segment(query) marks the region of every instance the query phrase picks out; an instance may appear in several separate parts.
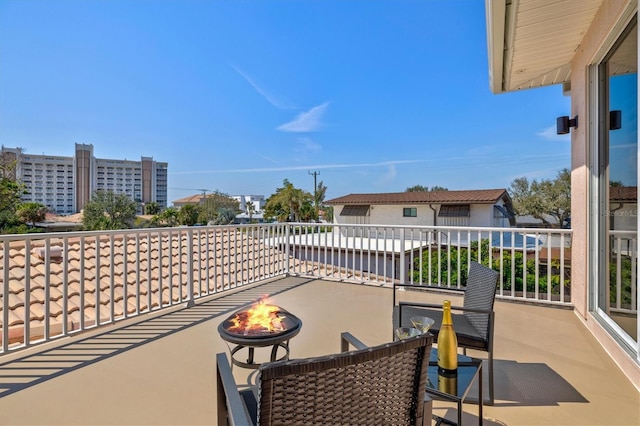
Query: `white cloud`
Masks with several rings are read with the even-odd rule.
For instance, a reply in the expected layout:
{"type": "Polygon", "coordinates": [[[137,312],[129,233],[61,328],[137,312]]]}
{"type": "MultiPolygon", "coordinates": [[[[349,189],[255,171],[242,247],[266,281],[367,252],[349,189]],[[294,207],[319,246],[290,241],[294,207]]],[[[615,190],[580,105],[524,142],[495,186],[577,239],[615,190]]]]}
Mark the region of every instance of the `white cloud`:
{"type": "Polygon", "coordinates": [[[321,120],[330,102],[325,102],[310,109],[309,111],[300,113],[293,121],[284,124],[277,127],[277,130],[288,132],[313,132],[319,130],[322,125],[321,120]]]}
{"type": "Polygon", "coordinates": [[[570,141],[570,134],[566,134],[558,135],[556,126],[551,126],[540,131],[536,132],[536,135],[544,139],[554,141],[570,141]]]}
{"type": "Polygon", "coordinates": [[[418,163],[423,162],[423,160],[393,160],[375,163],[357,163],[335,164],[313,165],[295,166],[275,167],[238,169],[216,170],[187,171],[177,172],[172,173],[178,175],[205,174],[238,173],[274,172],[285,171],[305,170],[312,169],[332,169],[353,168],[376,167],[383,167],[394,166],[393,170],[395,171],[395,165],[401,164],[418,163]]]}
{"type": "Polygon", "coordinates": [[[231,64],[229,65],[239,74],[268,102],[275,107],[279,109],[289,109],[293,108],[290,103],[284,100],[277,96],[270,93],[255,82],[255,80],[249,76],[235,65],[231,64]]]}

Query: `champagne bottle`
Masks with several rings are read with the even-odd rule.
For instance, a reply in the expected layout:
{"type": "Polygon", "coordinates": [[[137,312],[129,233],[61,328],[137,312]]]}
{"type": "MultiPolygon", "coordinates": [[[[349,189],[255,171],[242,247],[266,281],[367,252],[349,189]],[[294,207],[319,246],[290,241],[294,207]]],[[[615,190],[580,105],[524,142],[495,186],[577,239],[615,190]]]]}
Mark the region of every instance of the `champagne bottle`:
{"type": "Polygon", "coordinates": [[[439,370],[438,375],[438,389],[442,392],[447,393],[451,395],[457,395],[457,373],[446,373],[443,371],[439,370]]]}
{"type": "Polygon", "coordinates": [[[445,373],[449,373],[456,372],[458,366],[457,355],[458,348],[457,339],[453,325],[451,313],[451,303],[448,299],[443,302],[443,315],[442,324],[437,338],[438,354],[438,366],[440,370],[445,373]]]}

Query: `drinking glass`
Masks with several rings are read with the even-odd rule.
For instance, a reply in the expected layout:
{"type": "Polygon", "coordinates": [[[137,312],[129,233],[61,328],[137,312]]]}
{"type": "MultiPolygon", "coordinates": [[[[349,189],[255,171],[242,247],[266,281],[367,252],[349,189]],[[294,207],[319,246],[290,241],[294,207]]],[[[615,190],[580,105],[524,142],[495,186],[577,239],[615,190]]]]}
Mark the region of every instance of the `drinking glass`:
{"type": "Polygon", "coordinates": [[[415,328],[411,327],[401,327],[395,329],[395,335],[397,339],[402,340],[422,334],[421,331],[415,328]]]}
{"type": "Polygon", "coordinates": [[[429,330],[435,322],[435,320],[429,317],[419,316],[415,316],[410,318],[410,320],[414,327],[424,333],[428,332],[429,330]]]}

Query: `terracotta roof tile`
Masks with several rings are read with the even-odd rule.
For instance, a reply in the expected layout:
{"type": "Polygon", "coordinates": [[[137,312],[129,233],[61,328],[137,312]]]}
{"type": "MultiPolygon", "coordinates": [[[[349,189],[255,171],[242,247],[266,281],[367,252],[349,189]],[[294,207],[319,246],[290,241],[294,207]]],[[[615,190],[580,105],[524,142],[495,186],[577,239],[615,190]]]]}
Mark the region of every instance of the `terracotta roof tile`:
{"type": "Polygon", "coordinates": [[[429,203],[440,204],[473,203],[481,203],[492,204],[505,197],[509,197],[506,189],[488,189],[486,190],[468,190],[446,191],[438,191],[428,192],[424,191],[388,193],[351,194],[326,201],[325,203],[330,205],[359,204],[377,205],[384,204],[425,204],[429,203]]]}
{"type": "Polygon", "coordinates": [[[611,187],[609,193],[609,197],[610,201],[615,201],[620,202],[624,201],[629,202],[637,202],[637,187],[611,187]]]}
{"type": "MultiPolygon", "coordinates": [[[[154,309],[167,302],[171,297],[174,302],[187,299],[187,288],[183,284],[188,281],[188,245],[193,243],[194,292],[207,291],[207,279],[210,291],[231,285],[237,271],[238,279],[247,282],[251,279],[264,278],[267,271],[277,270],[276,264],[283,255],[278,250],[242,233],[229,234],[229,229],[195,232],[193,242],[183,235],[172,234],[170,254],[168,236],[170,231],[163,232],[160,240],[157,233],[149,238],[143,235],[139,241],[128,234],[125,245],[123,234],[112,237],[104,236],[99,237],[99,268],[96,268],[96,236],[84,237],[84,260],[81,260],[80,237],[68,238],[66,248],[62,239],[52,240],[51,247],[65,248],[67,263],[62,258],[49,260],[49,298],[47,302],[45,288],[47,268],[43,257],[42,241],[35,241],[28,245],[23,241],[11,241],[7,252],[0,244],[0,289],[4,286],[4,256],[8,254],[8,269],[9,291],[6,301],[10,343],[22,342],[25,320],[29,323],[31,339],[43,336],[46,314],[45,303],[48,303],[51,333],[61,331],[65,309],[68,316],[68,329],[78,329],[83,313],[86,328],[94,323],[99,303],[102,324],[110,320],[112,303],[115,317],[123,316],[125,310],[130,314],[148,309],[149,302],[154,309]],[[26,311],[27,275],[29,276],[29,307],[26,311]],[[66,279],[67,304],[64,300],[65,269],[68,275],[66,279]],[[26,266],[27,250],[31,246],[30,265],[26,266]],[[99,270],[99,292],[96,294],[96,274],[99,270]],[[136,299],[136,291],[140,291],[140,298],[136,299]],[[84,307],[80,300],[84,295],[84,307]],[[113,245],[114,256],[110,254],[113,245]]],[[[0,291],[0,330],[6,325],[2,323],[4,301],[0,291]]]]}
{"type": "Polygon", "coordinates": [[[202,194],[197,194],[189,196],[176,200],[173,201],[174,204],[179,203],[177,204],[188,203],[198,204],[202,200],[203,196],[202,194]]]}

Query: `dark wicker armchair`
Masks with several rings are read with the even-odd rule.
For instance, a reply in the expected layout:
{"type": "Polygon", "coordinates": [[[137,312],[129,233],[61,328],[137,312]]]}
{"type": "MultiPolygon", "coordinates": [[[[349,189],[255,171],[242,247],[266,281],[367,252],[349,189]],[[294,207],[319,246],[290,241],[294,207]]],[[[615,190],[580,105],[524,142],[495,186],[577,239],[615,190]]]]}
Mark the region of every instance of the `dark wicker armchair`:
{"type": "MultiPolygon", "coordinates": [[[[219,425],[341,425],[345,424],[378,425],[431,425],[431,402],[425,395],[427,371],[433,335],[423,335],[409,339],[333,355],[303,359],[265,363],[258,369],[257,388],[239,392],[225,353],[217,353],[217,405],[219,425]]],[[[350,343],[357,348],[363,348],[362,344],[347,333],[343,333],[342,350],[346,351],[350,343]]]]}
{"type": "MultiPolygon", "coordinates": [[[[452,305],[452,318],[458,341],[458,345],[466,354],[466,349],[473,349],[488,352],[488,362],[489,400],[485,403],[494,404],[493,362],[494,314],[493,310],[499,273],[476,262],[471,262],[466,286],[464,290],[464,301],[462,307],[452,305]]],[[[442,305],[422,303],[401,302],[394,306],[393,315],[394,328],[400,326],[412,326],[410,320],[411,316],[425,316],[433,318],[436,322],[429,331],[434,334],[437,344],[437,338],[442,321],[442,305]]],[[[403,285],[407,288],[423,288],[427,286],[413,285],[403,285]]]]}

